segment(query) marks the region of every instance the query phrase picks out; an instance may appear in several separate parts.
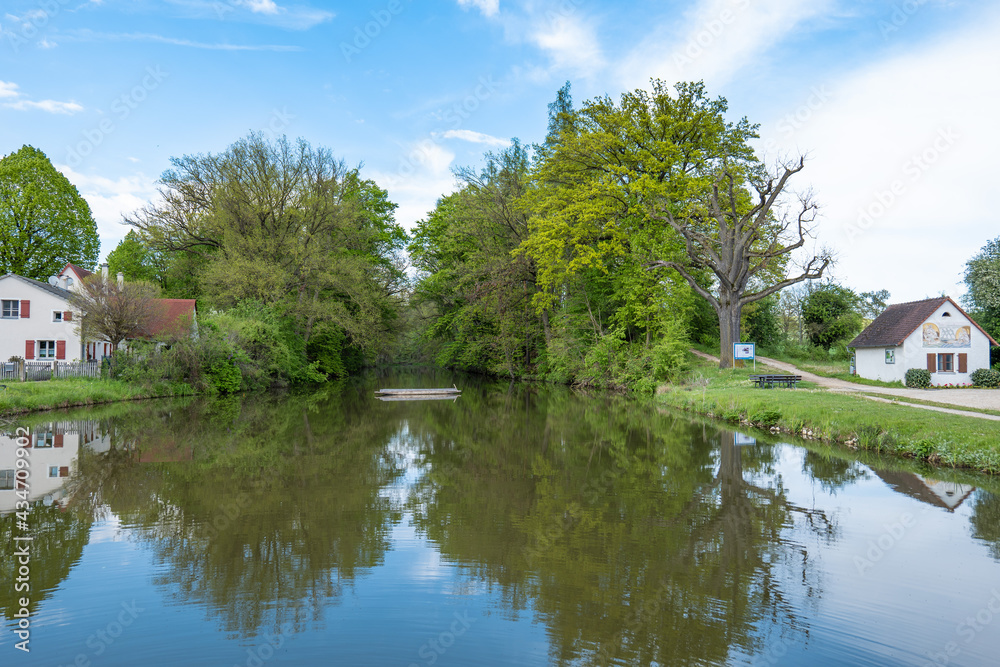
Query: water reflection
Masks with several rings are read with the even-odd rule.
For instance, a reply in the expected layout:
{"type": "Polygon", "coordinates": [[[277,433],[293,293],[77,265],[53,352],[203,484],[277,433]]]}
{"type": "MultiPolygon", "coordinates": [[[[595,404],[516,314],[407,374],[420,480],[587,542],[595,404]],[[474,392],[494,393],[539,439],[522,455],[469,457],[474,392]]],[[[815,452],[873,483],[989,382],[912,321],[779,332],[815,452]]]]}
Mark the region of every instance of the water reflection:
{"type": "MultiPolygon", "coordinates": [[[[80,560],[95,521],[117,526],[118,533],[150,554],[157,565],[150,574],[166,605],[193,610],[228,636],[247,638],[291,627],[299,635],[323,630],[336,609],[384,565],[408,530],[458,578],[451,590],[484,593],[504,619],[538,623],[545,629],[549,664],[727,664],[766,656],[776,646],[809,647],[819,632],[816,621],[839,585],[822,559],[845,539],[841,506],[821,499],[874,483],[933,508],[967,514],[975,537],[1000,559],[1000,501],[967,475],[940,475],[828,448],[795,449],[793,471],[769,436],[746,436],[615,397],[577,395],[559,387],[464,383],[460,401],[378,402],[370,392],[375,386],[406,386],[406,377],[344,385],[318,394],[149,403],[90,411],[86,420],[28,420],[35,464],[48,474],[32,492],[32,524],[37,536],[38,606],[50,598],[80,560]],[[820,501],[801,492],[802,480],[821,489],[820,501]]],[[[9,544],[14,528],[12,495],[0,488],[0,537],[9,544]]],[[[411,625],[422,614],[401,597],[389,601],[411,625]]],[[[0,470],[13,466],[10,439],[0,444],[0,470]]],[[[9,552],[0,555],[0,573],[9,581],[14,564],[9,552]]],[[[16,608],[9,586],[0,596],[8,620],[16,608]]]]}

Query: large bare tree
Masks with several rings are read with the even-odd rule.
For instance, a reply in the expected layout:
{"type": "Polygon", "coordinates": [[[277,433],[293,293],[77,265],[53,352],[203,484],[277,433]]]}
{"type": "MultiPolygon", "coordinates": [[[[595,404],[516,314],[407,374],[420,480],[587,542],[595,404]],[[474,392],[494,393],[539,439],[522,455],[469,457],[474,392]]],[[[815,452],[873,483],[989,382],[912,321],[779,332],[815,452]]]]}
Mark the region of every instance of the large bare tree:
{"type": "Polygon", "coordinates": [[[100,271],[84,279],[79,289],[70,296],[69,303],[79,314],[81,339],[105,341],[111,344],[112,352],[116,351],[123,341],[145,334],[149,323],[153,316],[158,289],[150,283],[119,281],[109,277],[100,271]]]}
{"type": "Polygon", "coordinates": [[[747,177],[742,170],[724,162],[704,202],[673,212],[668,204],[657,217],[683,238],[688,262],[661,260],[649,262],[649,268],[663,267],[673,269],[686,279],[693,289],[710,303],[718,315],[720,328],[720,368],[733,367],[733,343],[739,342],[741,313],[744,306],[802,281],[820,278],[832,259],[830,252],[821,251],[797,265],[795,275],[787,275],[793,252],[803,247],[813,231],[817,207],[809,194],[797,196],[795,204],[788,204],[786,189],[789,179],[804,168],[804,157],[795,162],[781,165],[772,172],[760,170],[747,177]],[[692,270],[708,268],[715,277],[714,291],[700,283],[692,270]]]}

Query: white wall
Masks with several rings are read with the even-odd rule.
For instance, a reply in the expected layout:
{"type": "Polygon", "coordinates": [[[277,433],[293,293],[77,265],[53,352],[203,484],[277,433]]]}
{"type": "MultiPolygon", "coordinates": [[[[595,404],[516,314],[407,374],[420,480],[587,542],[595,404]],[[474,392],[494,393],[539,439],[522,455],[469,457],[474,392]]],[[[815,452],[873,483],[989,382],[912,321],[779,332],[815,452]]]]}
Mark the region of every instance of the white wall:
{"type": "Polygon", "coordinates": [[[0,363],[14,356],[25,357],[25,340],[35,340],[35,358],[38,359],[38,340],[66,341],[66,361],[72,361],[81,359],[81,349],[80,338],[76,331],[78,322],[53,322],[53,311],[65,311],[70,310],[66,299],[10,275],[0,277],[0,300],[30,300],[30,312],[28,318],[9,319],[0,318],[0,363]]]}
{"type": "Polygon", "coordinates": [[[889,346],[875,348],[860,348],[856,350],[856,371],[859,376],[870,379],[874,379],[887,382],[904,381],[905,372],[908,368],[902,358],[902,348],[889,346]],[[895,364],[889,364],[885,362],[887,348],[894,351],[895,357],[895,364]]]}

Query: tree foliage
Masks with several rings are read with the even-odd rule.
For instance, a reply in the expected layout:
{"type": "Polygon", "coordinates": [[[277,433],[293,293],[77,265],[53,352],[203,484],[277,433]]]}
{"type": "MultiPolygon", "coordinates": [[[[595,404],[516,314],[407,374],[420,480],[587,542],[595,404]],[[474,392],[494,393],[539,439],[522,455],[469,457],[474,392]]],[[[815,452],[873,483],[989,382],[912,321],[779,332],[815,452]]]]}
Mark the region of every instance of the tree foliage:
{"type": "Polygon", "coordinates": [[[859,311],[859,297],[848,288],[832,283],[826,283],[813,290],[805,299],[802,306],[802,317],[807,334],[813,345],[829,349],[838,343],[845,342],[861,331],[863,322],[859,311]]]}
{"type": "Polygon", "coordinates": [[[59,273],[67,263],[72,263],[91,270],[98,258],[99,242],[97,227],[87,203],[65,176],[56,170],[43,152],[26,144],[20,150],[0,159],[0,274],[9,272],[40,280],[59,273]]]}
{"type": "Polygon", "coordinates": [[[221,153],[173,158],[173,167],[160,178],[162,202],[147,207],[128,218],[152,250],[184,259],[196,274],[198,295],[218,308],[230,308],[246,300],[276,307],[281,316],[290,318],[307,348],[317,340],[342,341],[375,355],[387,348],[394,333],[394,324],[405,284],[404,264],[400,254],[407,236],[394,220],[395,207],[385,191],[333,156],[327,148],[314,148],[303,139],[293,143],[284,138],[272,142],[253,133],[221,153]]]}

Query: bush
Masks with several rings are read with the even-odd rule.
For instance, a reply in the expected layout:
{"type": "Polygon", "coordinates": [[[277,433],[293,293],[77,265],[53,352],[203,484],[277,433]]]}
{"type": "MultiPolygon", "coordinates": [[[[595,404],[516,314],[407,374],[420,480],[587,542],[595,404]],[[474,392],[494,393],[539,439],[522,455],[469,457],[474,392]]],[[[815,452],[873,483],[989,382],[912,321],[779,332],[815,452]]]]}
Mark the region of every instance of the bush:
{"type": "Polygon", "coordinates": [[[974,386],[988,388],[997,388],[1000,384],[1000,370],[994,369],[986,369],[982,368],[974,371],[970,376],[974,386]]]}
{"type": "Polygon", "coordinates": [[[905,385],[910,388],[929,388],[931,385],[931,375],[928,370],[919,368],[912,368],[907,370],[905,376],[905,385]]]}

